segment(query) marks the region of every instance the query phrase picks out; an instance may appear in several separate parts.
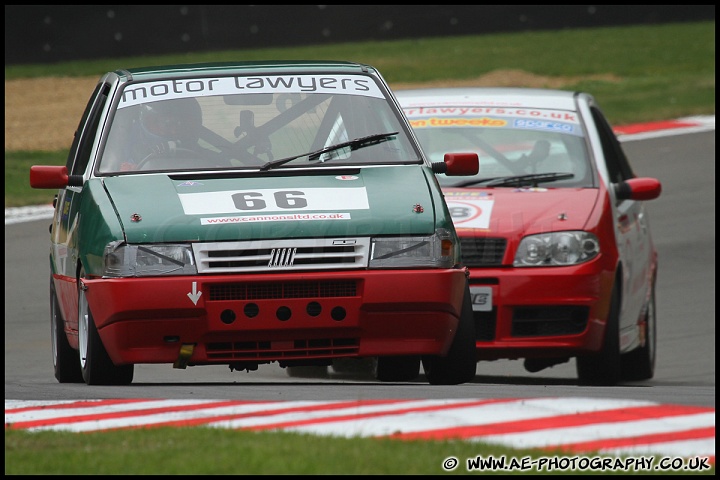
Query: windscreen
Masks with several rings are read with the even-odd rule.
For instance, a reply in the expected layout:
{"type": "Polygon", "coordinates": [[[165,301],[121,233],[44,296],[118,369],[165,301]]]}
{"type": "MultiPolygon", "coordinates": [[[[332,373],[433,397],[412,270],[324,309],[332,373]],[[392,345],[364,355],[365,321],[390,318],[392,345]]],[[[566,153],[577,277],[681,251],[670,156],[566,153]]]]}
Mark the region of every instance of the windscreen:
{"type": "Polygon", "coordinates": [[[492,186],[491,182],[504,186],[514,186],[514,182],[502,183],[503,179],[529,175],[539,175],[537,183],[555,187],[593,187],[594,183],[583,130],[577,116],[567,112],[542,109],[518,109],[463,106],[421,107],[415,106],[404,110],[425,153],[432,162],[442,162],[444,154],[454,152],[476,152],[479,157],[479,173],[474,177],[448,177],[443,174],[436,175],[442,186],[464,185],[492,186]]]}
{"type": "Polygon", "coordinates": [[[222,77],[127,84],[111,118],[110,128],[96,174],[110,174],[157,171],[163,172],[229,169],[257,169],[422,163],[422,159],[407,134],[401,115],[371,77],[359,75],[298,75],[289,77],[222,77]]]}

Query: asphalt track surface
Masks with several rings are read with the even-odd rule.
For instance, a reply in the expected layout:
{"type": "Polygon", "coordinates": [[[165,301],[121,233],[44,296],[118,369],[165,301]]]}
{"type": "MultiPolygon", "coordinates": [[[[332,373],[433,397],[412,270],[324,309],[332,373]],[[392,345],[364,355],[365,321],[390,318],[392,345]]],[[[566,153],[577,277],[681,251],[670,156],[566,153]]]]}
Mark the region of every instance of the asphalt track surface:
{"type": "Polygon", "coordinates": [[[651,225],[660,256],[658,292],[658,358],[655,379],[611,387],[585,387],[577,385],[573,361],[530,375],[518,361],[479,362],[475,382],[453,387],[432,387],[422,380],[408,384],[382,384],[362,374],[304,378],[290,377],[280,368],[269,364],[254,372],[230,372],[224,367],[197,367],[176,371],[167,366],[138,365],[133,385],[125,387],[97,387],[57,383],[52,375],[47,294],[47,221],[53,214],[49,205],[6,211],[5,429],[85,431],[166,425],[207,425],[223,428],[259,430],[279,429],[334,436],[386,436],[404,439],[459,438],[525,448],[559,448],[579,454],[596,451],[609,456],[622,454],[684,460],[681,467],[691,471],[690,458],[699,457],[715,462],[715,270],[714,117],[693,117],[677,120],[616,128],[637,175],[658,177],[663,183],[663,195],[648,205],[651,225]]]}

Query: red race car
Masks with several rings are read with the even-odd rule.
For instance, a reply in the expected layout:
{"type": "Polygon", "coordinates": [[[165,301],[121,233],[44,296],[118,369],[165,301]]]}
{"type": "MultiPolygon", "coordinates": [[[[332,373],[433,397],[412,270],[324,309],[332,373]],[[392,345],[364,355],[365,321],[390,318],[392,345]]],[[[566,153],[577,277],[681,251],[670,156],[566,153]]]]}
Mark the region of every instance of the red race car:
{"type": "Polygon", "coordinates": [[[424,151],[431,161],[439,161],[448,152],[477,152],[480,159],[479,173],[475,177],[453,178],[437,174],[461,241],[463,260],[470,269],[478,360],[523,359],[527,371],[534,372],[574,359],[581,384],[612,385],[620,381],[649,379],[654,376],[656,335],[655,292],[658,260],[644,203],[661,195],[661,184],[657,179],[636,177],[612,129],[593,97],[586,93],[541,89],[511,88],[460,88],[395,91],[424,151]]]}

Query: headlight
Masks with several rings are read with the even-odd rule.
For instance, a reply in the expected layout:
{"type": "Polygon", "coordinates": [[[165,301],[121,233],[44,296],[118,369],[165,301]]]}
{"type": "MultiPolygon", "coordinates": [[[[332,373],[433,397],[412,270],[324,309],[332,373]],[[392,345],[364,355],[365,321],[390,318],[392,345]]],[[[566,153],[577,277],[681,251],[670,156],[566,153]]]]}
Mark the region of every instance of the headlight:
{"type": "Polygon", "coordinates": [[[437,229],[434,235],[430,236],[386,237],[372,238],[371,243],[371,256],[369,264],[369,268],[452,268],[455,264],[455,255],[456,245],[451,232],[445,229],[437,229]]]}
{"type": "Polygon", "coordinates": [[[581,231],[566,231],[543,234],[531,235],[522,239],[516,253],[513,265],[517,267],[546,266],[563,266],[579,264],[587,261],[597,256],[600,252],[599,241],[594,234],[581,231]]]}
{"type": "Polygon", "coordinates": [[[191,247],[185,244],[139,245],[130,245],[118,242],[114,242],[106,246],[104,253],[104,277],[130,277],[176,275],[195,275],[197,272],[191,247]]]}

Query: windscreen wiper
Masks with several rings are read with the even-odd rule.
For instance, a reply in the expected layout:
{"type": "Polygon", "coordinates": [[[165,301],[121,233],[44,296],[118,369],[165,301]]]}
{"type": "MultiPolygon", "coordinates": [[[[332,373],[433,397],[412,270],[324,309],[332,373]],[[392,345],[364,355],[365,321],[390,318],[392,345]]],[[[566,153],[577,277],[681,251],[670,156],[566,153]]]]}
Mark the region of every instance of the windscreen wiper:
{"type": "Polygon", "coordinates": [[[451,186],[460,188],[478,185],[482,185],[488,187],[514,186],[518,187],[525,186],[536,186],[540,183],[550,182],[568,179],[575,177],[573,173],[566,173],[551,172],[547,173],[541,173],[487,178],[476,180],[471,180],[451,186]]]}
{"type": "Polygon", "coordinates": [[[299,158],[308,156],[308,160],[315,160],[325,153],[336,150],[349,147],[351,151],[368,146],[378,144],[389,140],[400,132],[385,133],[375,134],[360,138],[325,147],[316,151],[267,162],[258,169],[261,171],[266,171],[299,158]]]}

